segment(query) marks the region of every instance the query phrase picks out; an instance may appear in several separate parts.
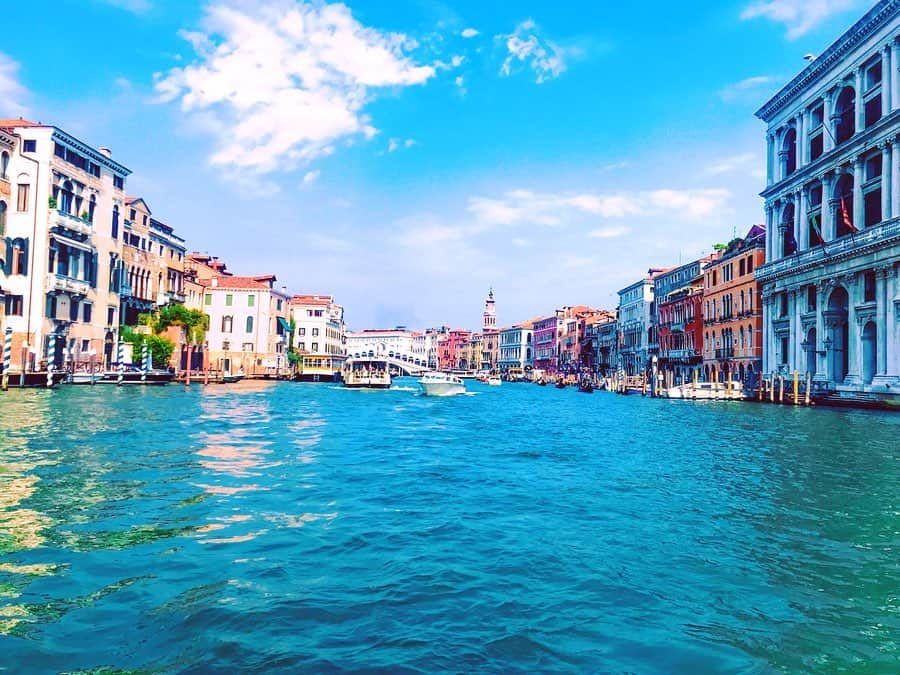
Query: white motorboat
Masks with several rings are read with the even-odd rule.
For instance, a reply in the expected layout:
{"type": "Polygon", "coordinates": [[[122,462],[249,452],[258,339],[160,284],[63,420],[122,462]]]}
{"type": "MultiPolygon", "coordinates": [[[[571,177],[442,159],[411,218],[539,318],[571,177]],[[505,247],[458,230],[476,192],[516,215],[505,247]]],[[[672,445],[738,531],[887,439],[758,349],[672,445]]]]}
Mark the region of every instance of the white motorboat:
{"type": "Polygon", "coordinates": [[[487,378],[487,384],[491,386],[500,386],[502,383],[501,377],[496,375],[487,378]]]}
{"type": "Polygon", "coordinates": [[[437,372],[429,372],[424,374],[419,383],[425,396],[451,396],[460,394],[464,394],[466,390],[464,381],[459,377],[454,375],[437,372]]]}
{"type": "Polygon", "coordinates": [[[742,400],[746,398],[741,382],[733,380],[729,382],[689,382],[682,385],[669,388],[665,391],[665,395],[669,398],[699,400],[742,400]]]}

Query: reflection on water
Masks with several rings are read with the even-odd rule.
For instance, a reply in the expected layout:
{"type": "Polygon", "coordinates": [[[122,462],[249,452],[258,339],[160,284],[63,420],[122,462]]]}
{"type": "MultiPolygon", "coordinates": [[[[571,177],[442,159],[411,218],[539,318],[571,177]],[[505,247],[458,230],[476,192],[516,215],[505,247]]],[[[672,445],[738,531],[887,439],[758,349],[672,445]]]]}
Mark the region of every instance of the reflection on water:
{"type": "Polygon", "coordinates": [[[302,670],[748,672],[891,671],[900,656],[900,572],[897,567],[900,416],[734,404],[694,405],[512,385],[492,392],[473,383],[474,396],[435,401],[400,389],[359,395],[337,387],[263,382],[234,386],[139,388],[94,387],[0,394],[0,667],[21,663],[40,673],[107,668],[164,671],[302,670]]]}

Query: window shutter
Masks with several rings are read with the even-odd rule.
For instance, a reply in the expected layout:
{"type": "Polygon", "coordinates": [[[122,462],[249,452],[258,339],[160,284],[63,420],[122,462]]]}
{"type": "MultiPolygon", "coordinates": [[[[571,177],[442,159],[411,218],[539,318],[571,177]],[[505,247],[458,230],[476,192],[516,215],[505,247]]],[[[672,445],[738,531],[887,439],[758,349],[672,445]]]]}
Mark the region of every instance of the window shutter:
{"type": "Polygon", "coordinates": [[[28,251],[30,242],[26,237],[23,241],[23,245],[21,254],[21,265],[19,270],[19,274],[26,275],[28,274],[28,265],[29,255],[28,251]]]}
{"type": "Polygon", "coordinates": [[[5,256],[3,260],[3,272],[7,275],[11,275],[12,265],[12,240],[8,236],[5,240],[5,256]]]}

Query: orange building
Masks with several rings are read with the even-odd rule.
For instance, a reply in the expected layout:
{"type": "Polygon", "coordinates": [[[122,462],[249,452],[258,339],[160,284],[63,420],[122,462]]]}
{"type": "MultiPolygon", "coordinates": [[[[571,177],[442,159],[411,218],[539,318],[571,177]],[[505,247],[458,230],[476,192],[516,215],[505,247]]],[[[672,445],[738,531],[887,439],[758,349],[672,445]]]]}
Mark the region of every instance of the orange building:
{"type": "Polygon", "coordinates": [[[741,380],[757,377],[762,368],[762,306],[759,283],[755,279],[754,270],[765,262],[765,228],[761,225],[754,225],[745,238],[731,241],[722,256],[705,267],[703,303],[704,329],[703,352],[704,373],[707,380],[724,380],[728,375],[741,380]]]}

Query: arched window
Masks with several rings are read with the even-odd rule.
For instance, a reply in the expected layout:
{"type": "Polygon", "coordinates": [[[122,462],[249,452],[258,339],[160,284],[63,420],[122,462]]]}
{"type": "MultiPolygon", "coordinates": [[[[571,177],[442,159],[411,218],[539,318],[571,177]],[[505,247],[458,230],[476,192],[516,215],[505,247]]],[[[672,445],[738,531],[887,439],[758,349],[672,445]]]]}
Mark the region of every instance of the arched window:
{"type": "Polygon", "coordinates": [[[65,181],[60,192],[60,197],[59,210],[67,214],[73,215],[74,201],[73,186],[70,181],[65,181]]]}
{"type": "Polygon", "coordinates": [[[8,168],[10,159],[9,152],[3,151],[0,155],[0,178],[4,179],[8,179],[8,168]]]}
{"type": "Polygon", "coordinates": [[[116,204],[113,208],[112,219],[112,225],[111,234],[112,238],[116,239],[118,238],[119,222],[119,208],[116,204]]]}
{"type": "Polygon", "coordinates": [[[785,134],[782,146],[782,154],[784,174],[785,177],[790,175],[797,169],[797,136],[795,128],[790,127],[785,134]]]}
{"type": "Polygon", "coordinates": [[[839,145],[845,142],[855,134],[856,130],[855,110],[856,96],[857,94],[852,87],[848,86],[843,88],[838,96],[835,107],[835,115],[837,127],[834,134],[836,144],[839,145]]]}
{"type": "Polygon", "coordinates": [[[7,205],[5,201],[0,200],[0,236],[5,235],[6,229],[7,205]]]}
{"type": "Polygon", "coordinates": [[[836,236],[839,237],[849,234],[858,230],[854,222],[854,177],[849,174],[843,174],[838,180],[834,189],[834,203],[836,206],[836,236]]]}
{"type": "Polygon", "coordinates": [[[92,194],[89,201],[88,216],[88,222],[93,224],[94,219],[94,215],[96,207],[96,195],[92,194]]]}
{"type": "Polygon", "coordinates": [[[17,238],[10,242],[9,270],[11,275],[26,275],[28,271],[28,243],[27,239],[17,238]]]}
{"type": "Polygon", "coordinates": [[[784,232],[783,237],[783,255],[786,256],[795,253],[797,249],[797,242],[794,233],[794,227],[795,207],[793,203],[788,203],[783,210],[782,215],[781,224],[784,232]]]}
{"type": "Polygon", "coordinates": [[[226,315],[222,317],[222,322],[221,329],[223,333],[232,333],[232,328],[233,320],[232,316],[226,315]]]}
{"type": "Polygon", "coordinates": [[[253,331],[253,317],[249,315],[246,319],[246,332],[248,333],[252,333],[253,331]]]}

